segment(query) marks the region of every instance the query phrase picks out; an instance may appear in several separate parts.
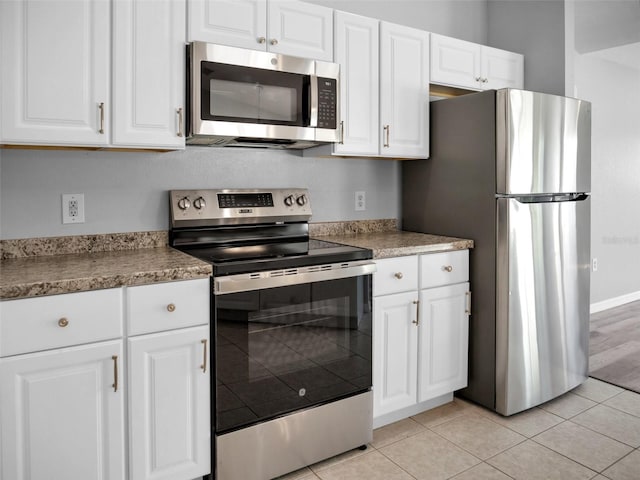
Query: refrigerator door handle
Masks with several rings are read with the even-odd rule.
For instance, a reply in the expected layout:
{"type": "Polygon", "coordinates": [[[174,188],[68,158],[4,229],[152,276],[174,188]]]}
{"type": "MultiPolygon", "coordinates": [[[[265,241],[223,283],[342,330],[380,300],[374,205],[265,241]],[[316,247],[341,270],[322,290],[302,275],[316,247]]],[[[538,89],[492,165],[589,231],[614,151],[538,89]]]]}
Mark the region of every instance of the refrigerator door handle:
{"type": "Polygon", "coordinates": [[[582,201],[586,200],[590,195],[586,193],[563,193],[561,194],[548,194],[526,195],[498,195],[498,198],[512,198],[521,203],[546,203],[559,202],[582,201]]]}

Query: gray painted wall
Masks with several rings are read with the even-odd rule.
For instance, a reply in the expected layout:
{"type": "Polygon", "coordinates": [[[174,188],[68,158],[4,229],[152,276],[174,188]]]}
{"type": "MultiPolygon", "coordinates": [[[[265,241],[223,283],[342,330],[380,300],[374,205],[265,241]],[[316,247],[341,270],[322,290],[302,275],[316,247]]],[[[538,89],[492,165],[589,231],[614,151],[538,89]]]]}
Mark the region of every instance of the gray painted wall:
{"type": "Polygon", "coordinates": [[[168,226],[168,190],[197,188],[284,187],[298,187],[309,188],[314,221],[390,218],[399,218],[399,166],[398,162],[367,159],[311,158],[294,153],[247,149],[220,149],[190,146],[186,151],[165,153],[137,153],[62,151],[1,150],[0,205],[2,239],[152,230],[166,230],[168,226]],[[84,193],[86,223],[67,225],[61,224],[61,197],[62,193],[84,193]],[[355,212],[355,191],[366,191],[367,211],[355,212]]]}
{"type": "Polygon", "coordinates": [[[564,43],[565,39],[564,0],[488,0],[488,45],[495,47],[524,54],[524,89],[559,95],[564,95],[565,87],[564,43]]]}
{"type": "MultiPolygon", "coordinates": [[[[186,151],[160,154],[62,151],[0,150],[0,239],[166,229],[168,225],[166,190],[179,188],[258,187],[297,186],[310,188],[314,221],[392,218],[400,218],[399,185],[399,163],[392,161],[363,159],[309,158],[293,153],[257,150],[212,149],[188,147],[186,151]],[[63,193],[85,193],[86,223],[78,225],[61,225],[61,197],[63,193]],[[359,212],[354,211],[354,193],[360,190],[367,191],[367,211],[359,212]]],[[[313,0],[314,3],[482,43],[487,41],[486,0],[396,0],[392,1],[370,0],[333,1],[313,0]]]]}
{"type": "Polygon", "coordinates": [[[589,2],[567,2],[567,93],[592,102],[592,257],[598,258],[598,271],[592,274],[592,303],[640,293],[640,175],[640,124],[637,119],[640,108],[640,6],[638,2],[601,0],[589,2]]]}

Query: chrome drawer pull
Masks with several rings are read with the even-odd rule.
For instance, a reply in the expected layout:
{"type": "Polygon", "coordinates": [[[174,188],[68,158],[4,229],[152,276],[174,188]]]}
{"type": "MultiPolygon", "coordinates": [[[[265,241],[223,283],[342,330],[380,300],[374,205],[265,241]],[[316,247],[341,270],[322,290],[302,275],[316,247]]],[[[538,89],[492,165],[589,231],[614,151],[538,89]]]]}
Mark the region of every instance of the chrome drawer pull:
{"type": "Polygon", "coordinates": [[[416,305],[416,320],[412,321],[412,323],[414,323],[417,327],[419,324],[419,300],[415,300],[414,299],[413,304],[416,305]]]}
{"type": "Polygon", "coordinates": [[[60,327],[64,327],[68,326],[69,322],[67,318],[65,317],[63,317],[58,320],[58,326],[60,327]]]}
{"type": "Polygon", "coordinates": [[[403,274],[402,272],[398,272],[394,274],[394,277],[399,280],[403,278],[403,274]]]}
{"type": "Polygon", "coordinates": [[[105,116],[105,107],[104,102],[100,102],[98,105],[100,120],[100,127],[98,131],[99,134],[104,134],[105,116]]]}
{"type": "Polygon", "coordinates": [[[168,307],[166,307],[169,312],[173,312],[177,309],[176,308],[175,304],[171,303],[166,306],[168,307]]]}
{"type": "Polygon", "coordinates": [[[206,373],[207,365],[207,341],[208,340],[205,339],[201,340],[202,345],[203,343],[204,348],[203,359],[203,363],[200,367],[203,371],[203,373],[206,373]]]}
{"type": "Polygon", "coordinates": [[[113,389],[114,387],[114,392],[117,392],[118,388],[118,362],[117,364],[118,357],[119,356],[115,355],[111,357],[114,363],[114,382],[112,385],[113,389]]]}
{"type": "Polygon", "coordinates": [[[452,272],[453,268],[451,265],[446,265],[448,266],[443,266],[443,270],[447,272],[452,272]]]}
{"type": "Polygon", "coordinates": [[[465,292],[466,298],[467,299],[465,313],[466,314],[470,315],[471,313],[471,292],[469,291],[470,292],[465,292]]]}

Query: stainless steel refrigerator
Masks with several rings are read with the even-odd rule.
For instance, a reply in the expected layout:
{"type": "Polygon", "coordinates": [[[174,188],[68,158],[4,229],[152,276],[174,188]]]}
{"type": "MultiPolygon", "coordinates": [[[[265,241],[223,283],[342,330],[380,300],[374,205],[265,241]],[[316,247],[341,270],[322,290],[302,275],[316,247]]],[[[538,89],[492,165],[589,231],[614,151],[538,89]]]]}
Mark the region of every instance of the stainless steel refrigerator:
{"type": "Polygon", "coordinates": [[[404,230],[448,235],[474,239],[475,247],[470,254],[471,289],[473,294],[469,341],[469,384],[458,394],[505,415],[511,415],[550,400],[581,384],[588,376],[590,272],[590,144],[591,106],[587,101],[514,89],[502,89],[431,102],[431,155],[429,159],[402,162],[402,225],[404,230]]]}

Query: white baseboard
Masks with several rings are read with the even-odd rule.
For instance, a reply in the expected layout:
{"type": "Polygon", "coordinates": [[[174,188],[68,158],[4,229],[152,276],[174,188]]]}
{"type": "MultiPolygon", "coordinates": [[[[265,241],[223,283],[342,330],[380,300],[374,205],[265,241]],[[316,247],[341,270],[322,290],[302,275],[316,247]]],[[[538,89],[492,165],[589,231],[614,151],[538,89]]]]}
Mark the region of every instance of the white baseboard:
{"type": "Polygon", "coordinates": [[[599,302],[593,303],[590,306],[590,313],[595,313],[612,308],[626,304],[640,299],[640,291],[627,294],[609,299],[599,302]]]}

